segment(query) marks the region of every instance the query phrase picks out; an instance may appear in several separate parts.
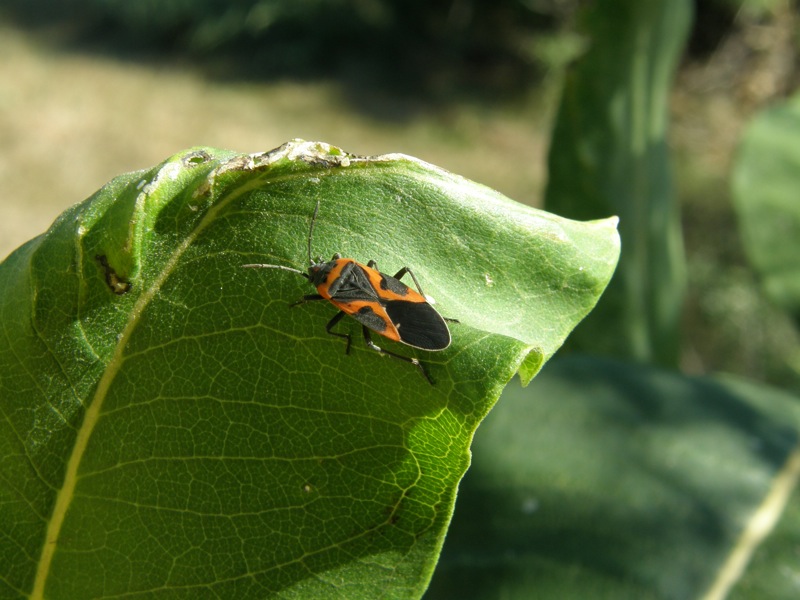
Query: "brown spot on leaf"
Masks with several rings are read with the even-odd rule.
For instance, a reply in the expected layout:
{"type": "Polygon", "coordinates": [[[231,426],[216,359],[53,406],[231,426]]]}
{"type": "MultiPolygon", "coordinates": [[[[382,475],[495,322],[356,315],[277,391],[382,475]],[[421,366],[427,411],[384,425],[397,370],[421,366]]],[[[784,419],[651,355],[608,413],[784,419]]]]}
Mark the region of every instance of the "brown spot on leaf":
{"type": "Polygon", "coordinates": [[[130,282],[119,276],[113,268],[109,264],[106,255],[97,255],[96,259],[103,269],[105,274],[105,280],[112,292],[118,295],[122,295],[126,293],[131,289],[132,285],[130,282]]]}

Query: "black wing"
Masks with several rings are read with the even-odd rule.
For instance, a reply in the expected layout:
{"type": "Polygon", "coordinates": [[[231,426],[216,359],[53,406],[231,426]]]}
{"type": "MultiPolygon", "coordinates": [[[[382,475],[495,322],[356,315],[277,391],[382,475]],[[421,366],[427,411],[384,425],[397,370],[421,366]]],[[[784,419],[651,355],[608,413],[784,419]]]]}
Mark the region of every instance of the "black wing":
{"type": "Polygon", "coordinates": [[[451,341],[450,333],[446,323],[439,313],[428,303],[395,300],[384,303],[385,310],[392,322],[396,326],[402,342],[411,346],[427,350],[442,350],[448,347],[451,341]]]}

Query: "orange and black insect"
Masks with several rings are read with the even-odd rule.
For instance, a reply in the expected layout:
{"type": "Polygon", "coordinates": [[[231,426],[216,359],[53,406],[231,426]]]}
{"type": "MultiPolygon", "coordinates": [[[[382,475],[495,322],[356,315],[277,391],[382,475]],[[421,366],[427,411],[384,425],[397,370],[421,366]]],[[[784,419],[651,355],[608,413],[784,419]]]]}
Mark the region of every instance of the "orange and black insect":
{"type": "Polygon", "coordinates": [[[351,342],[350,334],[333,332],[332,328],[347,314],[361,323],[365,342],[370,349],[413,364],[432,385],[433,382],[420,362],[415,358],[406,357],[381,348],[372,341],[370,330],[391,340],[403,343],[412,347],[429,351],[445,350],[451,344],[451,336],[446,321],[458,322],[452,319],[445,319],[429,304],[414,273],[407,267],[400,269],[393,277],[380,272],[375,261],[371,260],[365,265],[336,253],[328,263],[321,258],[312,260],[312,243],[313,231],[320,205],[318,201],[311,220],[308,241],[308,256],[309,266],[307,272],[287,266],[268,264],[247,264],[242,267],[280,269],[296,273],[307,279],[316,287],[318,294],[306,295],[290,306],[296,306],[307,302],[325,300],[330,302],[340,310],[326,326],[326,331],[331,335],[343,338],[347,341],[345,352],[349,353],[351,342]],[[413,290],[399,280],[406,274],[410,275],[418,291],[413,290]]]}

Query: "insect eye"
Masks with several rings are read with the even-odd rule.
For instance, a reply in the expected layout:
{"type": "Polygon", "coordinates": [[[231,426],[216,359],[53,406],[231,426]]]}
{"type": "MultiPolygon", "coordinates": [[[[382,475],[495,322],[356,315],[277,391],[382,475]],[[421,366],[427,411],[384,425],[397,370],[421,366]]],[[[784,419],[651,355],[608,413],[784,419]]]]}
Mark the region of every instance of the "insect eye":
{"type": "Polygon", "coordinates": [[[342,258],[341,254],[339,253],[335,253],[332,258],[332,260],[338,260],[342,258]]]}

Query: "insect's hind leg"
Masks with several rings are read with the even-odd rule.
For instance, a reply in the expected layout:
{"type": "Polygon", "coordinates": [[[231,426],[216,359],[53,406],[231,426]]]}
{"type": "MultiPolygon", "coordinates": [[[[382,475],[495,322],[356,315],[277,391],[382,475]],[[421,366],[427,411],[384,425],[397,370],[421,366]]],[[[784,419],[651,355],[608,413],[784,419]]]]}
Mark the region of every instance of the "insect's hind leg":
{"type": "Polygon", "coordinates": [[[425,378],[429,384],[434,385],[433,381],[428,374],[423,366],[418,359],[397,354],[388,350],[383,349],[375,344],[372,340],[369,329],[365,326],[362,327],[365,344],[371,349],[379,353],[388,355],[388,356],[405,361],[415,366],[425,378]]]}

